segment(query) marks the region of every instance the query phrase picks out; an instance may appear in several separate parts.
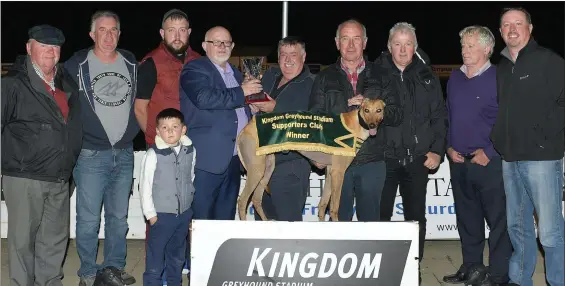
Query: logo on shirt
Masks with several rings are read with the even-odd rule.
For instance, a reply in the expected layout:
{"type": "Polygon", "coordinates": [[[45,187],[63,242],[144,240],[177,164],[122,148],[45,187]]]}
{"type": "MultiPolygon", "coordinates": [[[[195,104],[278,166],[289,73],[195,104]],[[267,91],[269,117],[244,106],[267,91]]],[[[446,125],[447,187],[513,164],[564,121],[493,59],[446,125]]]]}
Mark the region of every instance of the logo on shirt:
{"type": "Polygon", "coordinates": [[[120,73],[112,72],[103,72],[96,76],[91,82],[94,98],[96,101],[105,106],[116,107],[125,103],[132,92],[132,85],[130,80],[120,73]]]}

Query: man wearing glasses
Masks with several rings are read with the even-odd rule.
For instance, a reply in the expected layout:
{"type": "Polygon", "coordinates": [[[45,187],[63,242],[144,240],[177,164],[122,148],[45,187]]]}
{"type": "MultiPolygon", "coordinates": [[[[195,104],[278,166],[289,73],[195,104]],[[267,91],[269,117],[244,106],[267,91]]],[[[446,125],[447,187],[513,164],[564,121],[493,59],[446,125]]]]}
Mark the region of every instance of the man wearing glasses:
{"type": "Polygon", "coordinates": [[[234,220],[236,204],[239,191],[241,174],[240,161],[237,155],[235,144],[237,136],[246,124],[251,116],[250,107],[245,105],[245,96],[263,91],[259,80],[244,80],[242,75],[235,66],[228,63],[234,44],[229,31],[223,27],[215,27],[207,31],[202,46],[207,56],[193,60],[184,66],[180,78],[180,107],[185,117],[185,122],[196,150],[195,177],[194,181],[195,191],[193,203],[194,219],[234,220]]]}

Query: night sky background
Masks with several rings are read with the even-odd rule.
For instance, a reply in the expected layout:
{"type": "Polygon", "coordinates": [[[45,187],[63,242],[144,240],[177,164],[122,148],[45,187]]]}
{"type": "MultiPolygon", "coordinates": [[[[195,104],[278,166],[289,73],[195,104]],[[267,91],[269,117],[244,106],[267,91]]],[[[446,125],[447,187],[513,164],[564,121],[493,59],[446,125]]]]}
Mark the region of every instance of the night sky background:
{"type": "MultiPolygon", "coordinates": [[[[335,62],[338,56],[334,41],[337,24],[350,18],[356,18],[366,25],[369,38],[366,53],[370,60],[374,60],[386,47],[389,29],[397,22],[404,21],[411,23],[416,27],[419,45],[431,58],[432,64],[461,64],[459,37],[458,32],[464,27],[475,24],[488,26],[496,37],[495,53],[492,58],[493,63],[498,62],[499,53],[504,46],[499,31],[499,18],[502,7],[522,6],[531,12],[534,27],[533,35],[537,42],[564,56],[564,30],[565,6],[563,2],[352,2],[299,2],[289,1],[288,35],[300,36],[306,41],[307,63],[328,65],[335,62]]],[[[38,24],[50,24],[62,29],[67,40],[62,49],[61,61],[66,61],[74,51],[93,45],[88,35],[91,15],[98,9],[114,10],[121,18],[121,35],[119,47],[132,51],[139,60],[161,42],[159,31],[163,14],[171,8],[181,9],[189,15],[192,32],[190,40],[191,47],[202,54],[201,44],[206,30],[219,24],[229,29],[236,44],[234,52],[245,46],[267,46],[272,49],[268,57],[269,62],[276,62],[276,46],[282,35],[282,2],[194,2],[190,1],[174,2],[29,2],[1,2],[2,25],[1,46],[2,63],[12,63],[16,56],[25,53],[25,44],[28,38],[27,29],[38,24]]]]}
{"type": "MultiPolygon", "coordinates": [[[[523,6],[530,12],[534,26],[533,37],[539,43],[563,56],[565,36],[565,2],[412,2],[408,1],[392,2],[301,2],[289,1],[288,20],[288,35],[302,37],[306,43],[307,63],[327,65],[335,63],[339,55],[334,40],[337,27],[343,21],[354,17],[366,25],[369,40],[365,53],[372,62],[386,47],[389,29],[397,22],[406,21],[415,25],[419,46],[430,56],[432,64],[444,64],[457,65],[461,64],[459,31],[468,25],[483,25],[489,27],[496,38],[495,50],[491,60],[496,64],[504,47],[499,31],[499,21],[501,10],[505,7],[523,6]]],[[[205,33],[209,28],[220,25],[229,29],[236,44],[233,54],[241,53],[242,47],[269,47],[268,63],[277,63],[277,44],[282,36],[282,2],[221,2],[217,1],[203,2],[185,1],[179,2],[120,2],[116,1],[94,2],[25,2],[1,2],[1,63],[12,63],[17,55],[25,54],[25,44],[28,39],[27,30],[34,25],[49,24],[60,28],[67,38],[61,52],[61,62],[66,60],[76,51],[94,44],[88,34],[92,14],[98,10],[112,10],[121,17],[121,34],[119,47],[129,50],[140,60],[161,42],[159,31],[164,13],[173,8],[181,9],[188,14],[192,31],[189,41],[193,49],[202,54],[201,44],[205,33]]],[[[134,150],[146,150],[141,131],[134,141],[134,150]]],[[[447,80],[441,79],[444,89],[447,80]]]]}

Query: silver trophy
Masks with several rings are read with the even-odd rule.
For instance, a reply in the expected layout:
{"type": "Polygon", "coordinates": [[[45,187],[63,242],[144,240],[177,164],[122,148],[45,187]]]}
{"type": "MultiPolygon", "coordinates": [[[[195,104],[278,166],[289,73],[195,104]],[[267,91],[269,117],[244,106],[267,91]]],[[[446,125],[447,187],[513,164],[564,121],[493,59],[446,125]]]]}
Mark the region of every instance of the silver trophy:
{"type": "MultiPolygon", "coordinates": [[[[263,57],[250,57],[242,59],[242,63],[245,74],[253,79],[261,79],[262,73],[263,57]]],[[[259,102],[270,101],[264,92],[258,93],[246,96],[245,102],[248,104],[250,103],[259,102]]]]}

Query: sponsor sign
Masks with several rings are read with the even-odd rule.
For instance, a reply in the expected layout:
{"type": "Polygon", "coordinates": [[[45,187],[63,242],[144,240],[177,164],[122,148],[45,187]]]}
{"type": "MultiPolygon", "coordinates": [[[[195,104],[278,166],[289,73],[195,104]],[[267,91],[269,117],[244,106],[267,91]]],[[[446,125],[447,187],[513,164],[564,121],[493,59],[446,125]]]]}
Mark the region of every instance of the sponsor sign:
{"type": "Polygon", "coordinates": [[[432,71],[439,77],[444,79],[448,79],[452,72],[457,69],[461,67],[461,65],[432,65],[432,71]]]}
{"type": "Polygon", "coordinates": [[[195,247],[191,251],[191,285],[202,286],[242,286],[246,285],[287,286],[306,286],[329,285],[358,286],[371,285],[418,285],[418,224],[410,222],[392,222],[350,223],[326,222],[222,221],[194,220],[192,226],[192,242],[195,247]]]}

